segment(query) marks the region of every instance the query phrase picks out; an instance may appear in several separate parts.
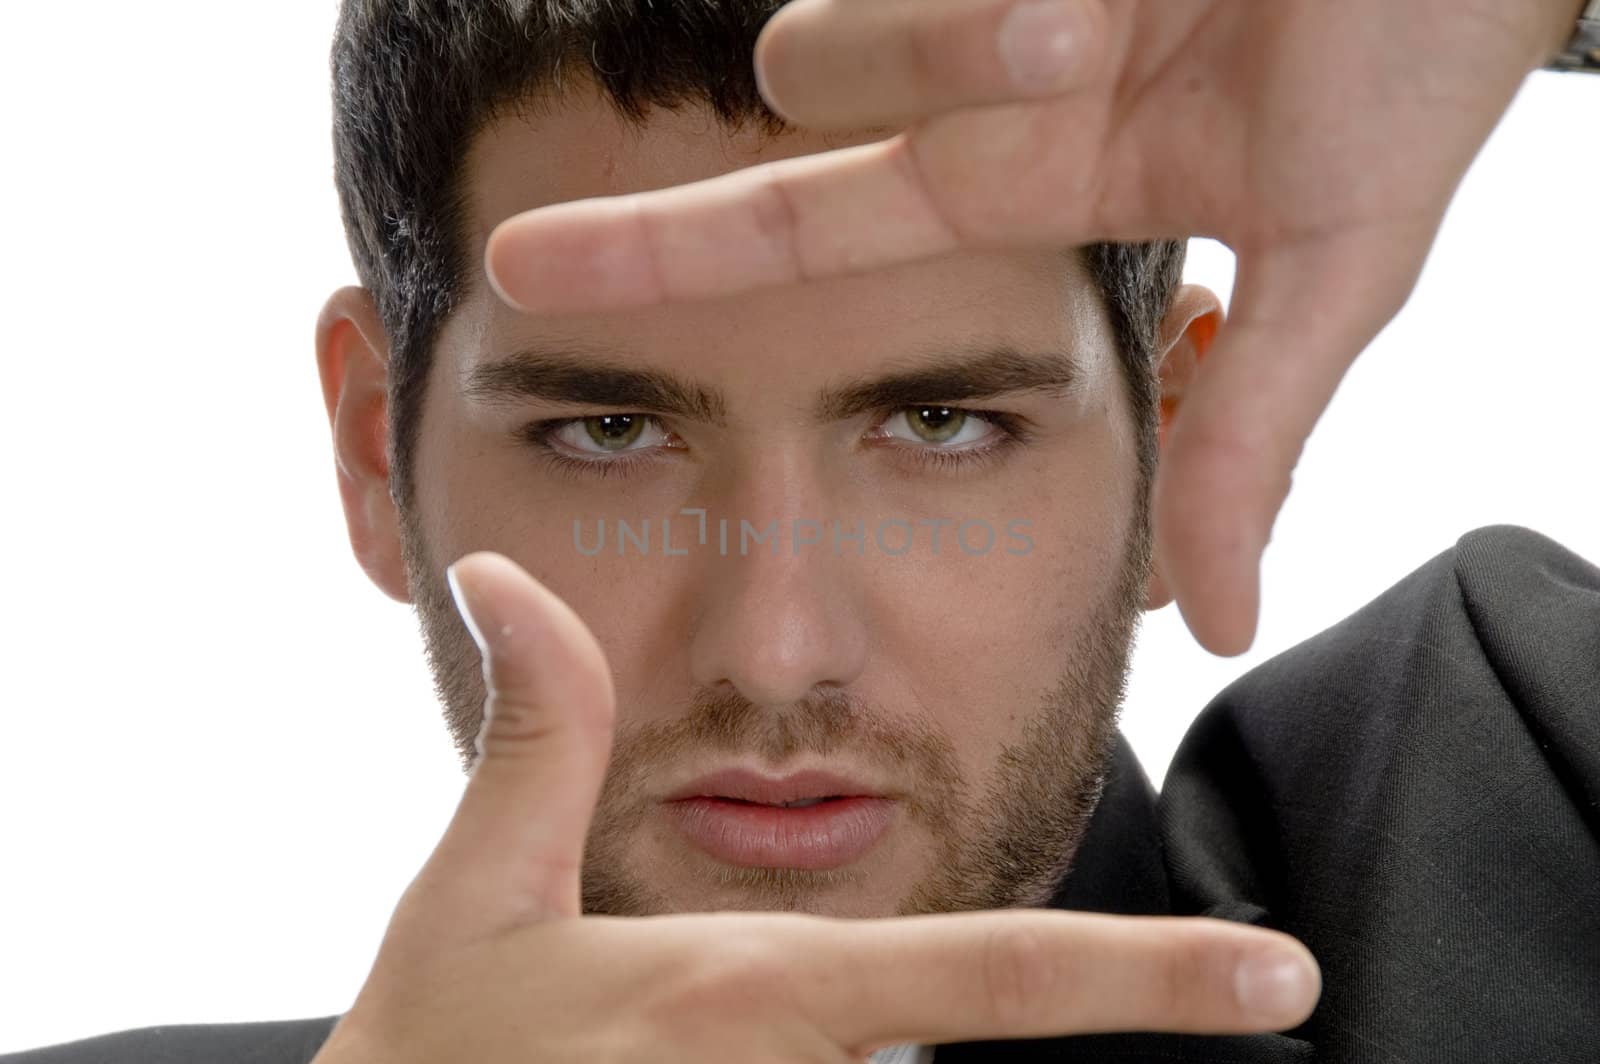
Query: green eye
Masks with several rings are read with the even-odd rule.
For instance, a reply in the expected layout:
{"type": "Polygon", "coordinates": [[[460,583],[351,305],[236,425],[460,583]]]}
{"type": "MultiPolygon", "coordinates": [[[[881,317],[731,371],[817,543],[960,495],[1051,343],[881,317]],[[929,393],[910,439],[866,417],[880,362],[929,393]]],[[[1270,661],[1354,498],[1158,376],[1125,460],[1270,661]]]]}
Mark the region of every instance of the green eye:
{"type": "Polygon", "coordinates": [[[946,407],[911,407],[906,410],[908,426],[922,439],[937,443],[947,442],[958,434],[966,422],[967,415],[964,410],[946,407]]]}
{"type": "Polygon", "coordinates": [[[633,415],[599,415],[583,418],[585,433],[596,445],[605,450],[623,450],[636,441],[643,429],[646,419],[633,415]]]}

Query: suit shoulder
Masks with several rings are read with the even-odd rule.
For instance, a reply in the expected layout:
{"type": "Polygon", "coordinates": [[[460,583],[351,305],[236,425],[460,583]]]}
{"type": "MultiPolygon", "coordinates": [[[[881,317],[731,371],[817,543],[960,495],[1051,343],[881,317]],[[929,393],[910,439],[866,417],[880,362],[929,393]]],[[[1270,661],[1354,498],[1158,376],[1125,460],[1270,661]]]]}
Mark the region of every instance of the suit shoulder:
{"type": "Polygon", "coordinates": [[[165,1025],[132,1029],[0,1056],[0,1064],[192,1064],[215,1064],[218,1060],[238,1064],[309,1064],[340,1017],[330,1016],[321,1018],[229,1024],[165,1025]]]}
{"type": "Polygon", "coordinates": [[[1508,523],[1479,527],[1458,538],[1454,551],[1454,574],[1468,602],[1494,603],[1504,601],[1516,607],[1555,602],[1586,612],[1600,603],[1600,567],[1548,536],[1528,528],[1508,523]]]}

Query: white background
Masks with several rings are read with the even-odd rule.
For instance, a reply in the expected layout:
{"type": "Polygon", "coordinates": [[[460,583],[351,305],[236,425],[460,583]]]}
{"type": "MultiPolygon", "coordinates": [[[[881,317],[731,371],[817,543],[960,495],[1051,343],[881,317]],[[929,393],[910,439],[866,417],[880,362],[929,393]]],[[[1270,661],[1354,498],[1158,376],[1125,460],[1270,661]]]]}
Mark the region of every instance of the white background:
{"type": "MultiPolygon", "coordinates": [[[[0,385],[0,547],[7,591],[0,627],[0,1052],[138,1026],[320,1016],[344,1011],[363,980],[395,900],[438,839],[463,783],[436,707],[411,612],[371,587],[348,552],[314,361],[312,324],[327,293],[354,280],[332,189],[327,60],[335,7],[331,0],[265,6],[174,1],[164,4],[20,4],[8,11],[0,58],[3,133],[5,366],[0,385]]],[[[1535,74],[1466,180],[1411,303],[1351,372],[1311,440],[1265,559],[1263,620],[1254,650],[1237,659],[1216,659],[1193,644],[1173,607],[1148,619],[1123,725],[1158,783],[1186,724],[1214,693],[1250,666],[1333,623],[1480,524],[1520,522],[1600,560],[1594,465],[1595,406],[1600,397],[1600,220],[1600,77],[1535,74]]],[[[1189,278],[1229,293],[1232,258],[1215,244],[1195,244],[1189,278]]]]}

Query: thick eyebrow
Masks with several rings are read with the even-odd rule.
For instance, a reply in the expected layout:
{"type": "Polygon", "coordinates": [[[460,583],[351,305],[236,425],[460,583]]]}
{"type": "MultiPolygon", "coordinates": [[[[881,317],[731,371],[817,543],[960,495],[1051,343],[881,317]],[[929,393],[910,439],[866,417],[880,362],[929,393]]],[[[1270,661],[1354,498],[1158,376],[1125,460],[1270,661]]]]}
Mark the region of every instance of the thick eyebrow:
{"type": "MultiPolygon", "coordinates": [[[[464,391],[468,397],[489,403],[538,400],[634,410],[725,426],[728,402],[721,390],[659,370],[630,367],[623,353],[583,344],[529,344],[506,356],[473,369],[464,391]]],[[[1026,353],[1007,343],[955,344],[916,359],[895,372],[860,378],[822,389],[813,405],[813,417],[820,423],[844,420],[865,413],[930,402],[974,402],[1027,391],[1069,396],[1082,382],[1072,358],[1065,352],[1026,353]]]]}
{"type": "Polygon", "coordinates": [[[1006,343],[973,345],[957,343],[915,360],[905,369],[825,389],[817,398],[813,415],[822,422],[846,419],[862,413],[930,402],[965,402],[982,401],[1022,392],[1039,392],[1066,398],[1081,387],[1081,377],[1071,356],[1065,352],[1028,353],[1006,343]]]}
{"type": "Polygon", "coordinates": [[[726,400],[721,392],[661,371],[630,367],[620,353],[581,344],[528,344],[506,357],[476,367],[469,376],[464,394],[478,401],[510,403],[537,400],[618,408],[665,415],[723,426],[726,422],[726,400]]]}

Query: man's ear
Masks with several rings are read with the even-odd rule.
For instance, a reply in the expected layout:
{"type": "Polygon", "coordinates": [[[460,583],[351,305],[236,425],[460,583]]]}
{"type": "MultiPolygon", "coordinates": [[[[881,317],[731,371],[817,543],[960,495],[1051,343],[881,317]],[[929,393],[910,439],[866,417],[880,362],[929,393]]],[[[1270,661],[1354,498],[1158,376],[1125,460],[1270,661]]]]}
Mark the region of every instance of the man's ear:
{"type": "Polygon", "coordinates": [[[334,292],[323,306],[316,325],[316,355],[324,400],[330,422],[339,488],[352,550],[362,568],[379,588],[398,602],[411,603],[401,549],[401,532],[398,512],[389,489],[387,385],[388,341],[371,295],[363,288],[348,285],[334,292]]]}
{"type": "MultiPolygon", "coordinates": [[[[1186,393],[1192,386],[1200,370],[1201,364],[1223,322],[1224,312],[1220,299],[1206,287],[1195,285],[1183,285],[1176,292],[1160,326],[1157,357],[1160,386],[1158,441],[1159,453],[1164,457],[1169,429],[1186,393]]],[[[1157,610],[1171,603],[1174,597],[1166,586],[1158,562],[1153,564],[1147,588],[1147,610],[1157,610]]]]}

